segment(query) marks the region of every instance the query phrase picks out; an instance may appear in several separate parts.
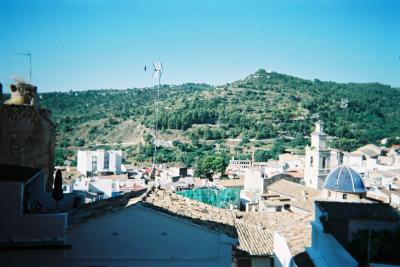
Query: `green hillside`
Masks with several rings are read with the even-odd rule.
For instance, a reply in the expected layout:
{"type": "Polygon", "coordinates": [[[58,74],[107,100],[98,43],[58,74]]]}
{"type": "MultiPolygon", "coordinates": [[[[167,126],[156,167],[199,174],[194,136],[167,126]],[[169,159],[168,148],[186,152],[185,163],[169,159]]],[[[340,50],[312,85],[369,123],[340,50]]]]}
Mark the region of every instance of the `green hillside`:
{"type": "MultiPolygon", "coordinates": [[[[308,142],[307,138],[312,130],[315,114],[325,121],[327,134],[342,137],[332,143],[348,151],[370,142],[376,143],[382,138],[400,135],[400,90],[377,83],[341,83],[306,80],[274,72],[268,73],[264,70],[260,70],[246,78],[223,86],[216,87],[204,84],[163,85],[160,90],[160,115],[159,119],[160,139],[174,141],[172,147],[159,149],[158,162],[181,162],[188,165],[206,166],[211,160],[225,165],[227,159],[233,155],[244,158],[248,157],[252,148],[256,147],[256,158],[261,161],[273,157],[285,149],[296,148],[301,151],[308,142]],[[347,98],[349,102],[347,110],[339,109],[342,98],[347,98]]],[[[127,163],[147,162],[152,158],[151,133],[155,120],[155,104],[156,88],[145,89],[111,90],[111,89],[41,94],[41,105],[53,111],[53,119],[57,124],[57,163],[61,164],[65,158],[72,158],[77,147],[93,148],[97,145],[124,148],[127,163]]]]}

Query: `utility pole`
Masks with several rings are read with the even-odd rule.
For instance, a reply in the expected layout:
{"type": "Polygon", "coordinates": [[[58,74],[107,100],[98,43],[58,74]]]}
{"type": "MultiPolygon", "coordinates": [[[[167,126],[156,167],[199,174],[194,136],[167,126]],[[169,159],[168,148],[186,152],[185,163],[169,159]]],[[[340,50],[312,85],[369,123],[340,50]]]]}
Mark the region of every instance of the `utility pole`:
{"type": "Polygon", "coordinates": [[[14,52],[15,55],[21,55],[29,57],[29,83],[32,84],[32,62],[31,57],[32,59],[32,54],[30,51],[25,53],[19,52],[14,52]]]}

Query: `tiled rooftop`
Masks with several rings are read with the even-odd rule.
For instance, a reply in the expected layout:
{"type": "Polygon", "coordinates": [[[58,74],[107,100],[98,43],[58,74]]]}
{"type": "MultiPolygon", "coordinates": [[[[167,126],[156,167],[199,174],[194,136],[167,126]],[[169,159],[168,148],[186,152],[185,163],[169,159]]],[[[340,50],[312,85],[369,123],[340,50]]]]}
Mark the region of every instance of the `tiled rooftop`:
{"type": "Polygon", "coordinates": [[[271,256],[273,251],[273,237],[272,233],[276,230],[285,233],[294,232],[288,235],[289,246],[296,251],[304,250],[304,246],[309,244],[311,238],[311,234],[306,226],[309,226],[310,216],[297,213],[269,213],[241,212],[217,208],[167,191],[153,188],[153,189],[127,193],[121,196],[100,201],[85,205],[69,212],[69,227],[73,227],[78,224],[115,212],[136,204],[162,212],[175,217],[181,220],[186,220],[212,230],[224,233],[239,240],[238,248],[239,252],[247,255],[260,256],[271,256]],[[305,227],[303,230],[296,228],[290,228],[294,226],[305,227]]]}
{"type": "Polygon", "coordinates": [[[306,247],[311,245],[311,223],[312,216],[305,214],[285,212],[248,212],[243,214],[242,222],[246,222],[252,224],[258,225],[266,229],[271,232],[276,231],[282,234],[285,238],[287,242],[292,255],[296,255],[304,251],[306,247]]]}
{"type": "Polygon", "coordinates": [[[355,154],[359,153],[364,154],[370,157],[374,157],[379,156],[381,152],[381,148],[373,144],[368,144],[366,145],[361,147],[351,153],[352,155],[353,153],[355,154]]]}
{"type": "Polygon", "coordinates": [[[136,203],[141,200],[141,196],[147,191],[145,190],[140,190],[138,191],[130,192],[117,197],[107,199],[83,205],[75,209],[68,212],[68,224],[70,228],[77,224],[81,223],[104,216],[111,213],[119,211],[131,205],[136,203]]]}
{"type": "Polygon", "coordinates": [[[246,254],[254,256],[260,256],[273,255],[273,235],[271,231],[259,225],[255,225],[247,223],[244,223],[238,220],[235,225],[238,233],[239,244],[237,248],[246,254]]]}
{"type": "Polygon", "coordinates": [[[262,226],[272,231],[281,231],[288,228],[293,224],[300,222],[305,222],[309,223],[311,220],[311,216],[306,214],[299,213],[285,212],[241,212],[236,215],[242,217],[240,220],[243,222],[262,226]]]}
{"type": "Polygon", "coordinates": [[[313,199],[321,195],[321,190],[316,189],[312,188],[296,183],[283,179],[282,179],[273,183],[267,187],[267,189],[277,193],[292,197],[298,200],[302,200],[305,198],[305,194],[306,192],[309,199],[313,199]]]}
{"type": "Polygon", "coordinates": [[[227,187],[243,187],[244,185],[244,177],[240,177],[239,179],[221,179],[218,181],[218,185],[220,186],[227,187]]]}
{"type": "Polygon", "coordinates": [[[295,207],[311,212],[313,211],[313,204],[314,200],[322,194],[322,191],[317,189],[307,187],[303,185],[285,180],[284,178],[273,183],[267,187],[268,192],[270,193],[274,192],[286,196],[288,196],[295,199],[297,201],[292,201],[290,204],[295,207]],[[307,195],[307,200],[306,198],[307,195]]]}
{"type": "Polygon", "coordinates": [[[284,235],[292,255],[296,255],[300,253],[304,252],[305,248],[311,246],[311,240],[312,230],[311,226],[310,221],[306,220],[300,220],[302,221],[297,221],[288,226],[281,230],[281,233],[284,235]]]}
{"type": "Polygon", "coordinates": [[[151,190],[143,199],[143,205],[160,211],[165,213],[185,219],[187,219],[196,224],[204,226],[210,229],[220,231],[232,237],[237,237],[237,235],[234,227],[235,223],[235,215],[232,211],[218,208],[178,195],[174,193],[163,190],[151,190]]]}

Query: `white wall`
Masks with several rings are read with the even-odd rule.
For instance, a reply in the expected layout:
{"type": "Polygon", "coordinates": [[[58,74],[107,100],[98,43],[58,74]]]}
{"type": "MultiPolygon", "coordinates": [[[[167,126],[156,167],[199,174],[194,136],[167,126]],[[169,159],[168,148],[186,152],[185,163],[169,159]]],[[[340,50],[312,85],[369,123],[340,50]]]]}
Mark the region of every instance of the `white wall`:
{"type": "Polygon", "coordinates": [[[19,251],[18,255],[12,251],[0,251],[2,262],[14,262],[16,266],[39,266],[43,267],[62,266],[103,266],[112,267],[147,266],[231,266],[232,248],[234,240],[213,231],[187,223],[145,208],[132,207],[123,211],[72,227],[68,233],[68,239],[72,247],[64,250],[60,254],[60,250],[41,250],[35,253],[28,251],[19,251]]]}
{"type": "Polygon", "coordinates": [[[39,253],[30,255],[19,253],[20,257],[16,259],[15,252],[0,252],[3,262],[12,259],[19,262],[18,266],[24,266],[24,262],[32,266],[50,267],[57,266],[105,266],[109,267],[154,266],[189,266],[193,267],[202,266],[223,266],[230,267],[232,262],[232,246],[238,241],[221,234],[141,206],[134,206],[119,212],[74,226],[68,230],[68,238],[71,248],[63,250],[63,255],[57,255],[58,250],[48,250],[45,257],[39,253]],[[21,257],[21,254],[32,258],[21,257]]]}
{"type": "Polygon", "coordinates": [[[95,153],[97,161],[96,171],[99,172],[104,172],[108,171],[108,166],[105,166],[108,165],[108,154],[105,150],[101,149],[98,149],[97,151],[93,151],[93,155],[95,153]],[[106,163],[107,161],[107,164],[106,163]]]}
{"type": "Polygon", "coordinates": [[[89,187],[90,179],[88,178],[78,178],[80,179],[75,179],[73,182],[72,190],[74,190],[85,191],[85,192],[89,191],[89,187]]]}
{"type": "Polygon", "coordinates": [[[307,252],[316,266],[338,266],[355,267],[359,265],[354,258],[349,254],[345,248],[341,246],[339,242],[330,234],[324,232],[323,227],[319,219],[322,214],[316,205],[315,208],[315,218],[312,223],[312,246],[306,250],[307,252]]]}
{"type": "Polygon", "coordinates": [[[255,191],[258,193],[263,193],[263,179],[261,176],[261,170],[257,169],[247,169],[244,173],[244,190],[247,191],[255,191]]]}
{"type": "Polygon", "coordinates": [[[77,170],[81,173],[85,175],[88,170],[91,170],[91,159],[89,159],[89,156],[90,152],[88,151],[84,151],[78,150],[77,157],[77,170]]]}
{"type": "Polygon", "coordinates": [[[393,193],[391,193],[391,202],[390,204],[394,206],[399,206],[400,204],[400,196],[397,195],[393,193]]]}
{"type": "Polygon", "coordinates": [[[121,172],[122,155],[122,151],[120,150],[116,151],[109,151],[109,171],[113,172],[116,174],[120,174],[121,172]]]}
{"type": "Polygon", "coordinates": [[[292,255],[288,246],[286,240],[283,235],[275,231],[274,234],[274,266],[277,267],[292,267],[291,263],[293,262],[292,255]]]}
{"type": "Polygon", "coordinates": [[[0,207],[1,213],[0,242],[8,243],[11,238],[14,242],[23,241],[38,241],[44,238],[51,239],[58,238],[61,240],[65,238],[66,220],[66,214],[62,213],[53,214],[23,214],[23,184],[18,182],[0,182],[0,207]]]}
{"type": "Polygon", "coordinates": [[[113,188],[113,180],[111,179],[102,178],[100,179],[99,178],[92,180],[89,184],[89,192],[93,192],[97,193],[102,192],[104,193],[104,199],[109,198],[112,196],[113,188]]]}

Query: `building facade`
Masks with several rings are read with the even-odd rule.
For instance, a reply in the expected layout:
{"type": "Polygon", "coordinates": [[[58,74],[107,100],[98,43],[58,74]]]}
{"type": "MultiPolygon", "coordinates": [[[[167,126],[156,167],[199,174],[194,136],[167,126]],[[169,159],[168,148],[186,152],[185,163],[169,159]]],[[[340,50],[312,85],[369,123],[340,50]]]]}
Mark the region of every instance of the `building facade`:
{"type": "Polygon", "coordinates": [[[122,154],[122,150],[116,150],[107,151],[100,149],[95,151],[83,151],[79,150],[77,157],[77,170],[83,174],[83,175],[88,176],[95,174],[111,173],[116,174],[121,174],[122,154]]]}
{"type": "Polygon", "coordinates": [[[331,153],[327,143],[327,134],[324,133],[323,128],[323,124],[322,120],[315,123],[315,130],[311,136],[311,146],[306,146],[305,169],[304,177],[306,186],[312,187],[317,189],[321,189],[330,170],[330,157],[331,153]]]}

